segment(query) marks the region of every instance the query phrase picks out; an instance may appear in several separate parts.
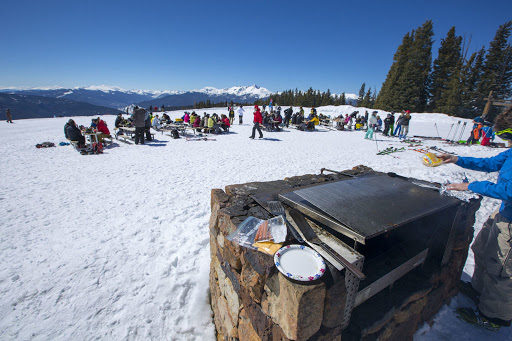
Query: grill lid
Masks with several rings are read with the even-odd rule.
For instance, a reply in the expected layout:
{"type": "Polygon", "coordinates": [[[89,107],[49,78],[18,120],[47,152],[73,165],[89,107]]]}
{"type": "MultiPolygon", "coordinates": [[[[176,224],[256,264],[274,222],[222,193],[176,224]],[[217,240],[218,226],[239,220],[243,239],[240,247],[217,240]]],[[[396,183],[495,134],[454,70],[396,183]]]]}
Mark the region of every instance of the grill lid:
{"type": "MultiPolygon", "coordinates": [[[[419,186],[405,179],[379,174],[374,174],[297,190],[292,192],[363,237],[369,238],[398,227],[412,221],[431,214],[459,203],[460,201],[452,197],[443,196],[436,190],[419,186]]],[[[291,194],[285,199],[299,202],[291,194]]]]}

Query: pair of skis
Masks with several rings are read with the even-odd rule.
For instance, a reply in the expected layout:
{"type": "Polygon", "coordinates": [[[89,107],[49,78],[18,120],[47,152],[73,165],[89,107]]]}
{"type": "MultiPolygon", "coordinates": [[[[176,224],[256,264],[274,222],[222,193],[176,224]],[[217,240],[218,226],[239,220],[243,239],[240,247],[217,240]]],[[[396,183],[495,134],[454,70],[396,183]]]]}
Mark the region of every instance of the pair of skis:
{"type": "Polygon", "coordinates": [[[429,147],[429,149],[424,149],[420,148],[414,149],[413,150],[417,152],[424,153],[422,154],[430,153],[433,151],[441,153],[455,155],[455,153],[447,151],[443,149],[433,146],[434,147],[429,147]]]}
{"type": "Polygon", "coordinates": [[[441,153],[455,155],[455,153],[447,151],[436,146],[432,146],[431,148],[430,146],[430,149],[441,153]]]}
{"type": "Polygon", "coordinates": [[[397,152],[405,151],[405,149],[404,147],[400,148],[393,147],[389,147],[377,153],[377,155],[386,155],[391,154],[397,152]]]}

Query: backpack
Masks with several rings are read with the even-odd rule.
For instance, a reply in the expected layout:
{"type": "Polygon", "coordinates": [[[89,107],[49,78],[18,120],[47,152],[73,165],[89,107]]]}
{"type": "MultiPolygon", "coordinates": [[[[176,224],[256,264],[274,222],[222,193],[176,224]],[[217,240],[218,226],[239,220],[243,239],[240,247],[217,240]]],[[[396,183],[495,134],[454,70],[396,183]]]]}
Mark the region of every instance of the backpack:
{"type": "Polygon", "coordinates": [[[179,138],[179,134],[177,129],[173,129],[172,131],[171,129],[171,136],[173,139],[177,139],[179,138]]]}

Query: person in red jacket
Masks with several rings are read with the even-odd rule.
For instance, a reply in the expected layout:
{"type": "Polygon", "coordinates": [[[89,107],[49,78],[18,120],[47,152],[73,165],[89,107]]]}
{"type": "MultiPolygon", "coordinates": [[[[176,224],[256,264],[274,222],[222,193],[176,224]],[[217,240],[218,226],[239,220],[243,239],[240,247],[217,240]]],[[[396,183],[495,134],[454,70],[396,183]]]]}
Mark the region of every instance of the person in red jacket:
{"type": "Polygon", "coordinates": [[[230,125],[230,118],[223,114],[221,114],[221,128],[225,131],[223,132],[228,132],[230,125]]]}
{"type": "Polygon", "coordinates": [[[98,131],[104,133],[102,134],[110,135],[110,132],[105,122],[102,120],[98,118],[97,123],[97,129],[98,131]]]}
{"type": "Polygon", "coordinates": [[[258,130],[259,134],[259,138],[263,138],[263,135],[260,126],[262,123],[262,115],[259,107],[257,106],[259,105],[255,105],[255,110],[253,114],[254,116],[254,121],[253,119],[254,125],[252,130],[252,134],[249,138],[254,139],[256,130],[258,130]]]}
{"type": "Polygon", "coordinates": [[[110,132],[105,122],[98,117],[98,118],[96,121],[96,128],[98,132],[100,132],[102,133],[98,135],[98,140],[103,143],[105,137],[106,138],[111,138],[110,132]]]}

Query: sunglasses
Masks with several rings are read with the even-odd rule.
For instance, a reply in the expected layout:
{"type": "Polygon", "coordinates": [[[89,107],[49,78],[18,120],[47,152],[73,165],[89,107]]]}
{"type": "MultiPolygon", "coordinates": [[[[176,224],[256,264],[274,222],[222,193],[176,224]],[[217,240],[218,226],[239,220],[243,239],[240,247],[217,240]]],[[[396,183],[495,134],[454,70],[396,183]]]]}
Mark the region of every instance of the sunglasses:
{"type": "Polygon", "coordinates": [[[511,128],[507,128],[507,129],[502,130],[495,133],[496,135],[505,140],[512,140],[512,130],[511,128]]]}

